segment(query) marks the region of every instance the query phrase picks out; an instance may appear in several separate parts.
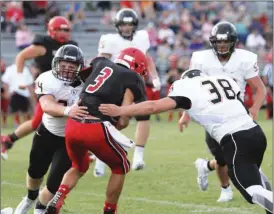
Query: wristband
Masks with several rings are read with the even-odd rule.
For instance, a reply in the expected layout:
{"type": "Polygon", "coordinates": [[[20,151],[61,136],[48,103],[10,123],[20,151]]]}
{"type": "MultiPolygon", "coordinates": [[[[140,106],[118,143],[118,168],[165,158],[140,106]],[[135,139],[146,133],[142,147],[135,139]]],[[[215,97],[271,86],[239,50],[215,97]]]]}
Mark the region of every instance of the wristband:
{"type": "Polygon", "coordinates": [[[67,116],[69,116],[69,113],[71,109],[71,106],[67,106],[64,111],[64,115],[67,116]]]}

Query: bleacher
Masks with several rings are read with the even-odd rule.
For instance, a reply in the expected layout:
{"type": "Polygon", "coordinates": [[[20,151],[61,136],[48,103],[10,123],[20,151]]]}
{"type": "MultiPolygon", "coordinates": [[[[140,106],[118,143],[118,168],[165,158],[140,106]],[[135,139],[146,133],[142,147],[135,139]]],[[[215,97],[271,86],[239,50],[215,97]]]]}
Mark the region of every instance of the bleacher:
{"type": "MultiPolygon", "coordinates": [[[[97,55],[97,49],[99,40],[101,35],[107,33],[114,33],[117,31],[113,25],[107,25],[101,24],[101,19],[104,15],[104,11],[97,10],[95,11],[85,11],[86,19],[86,25],[77,26],[77,31],[73,31],[72,38],[78,42],[79,46],[82,50],[87,60],[97,55]]],[[[15,35],[3,32],[1,35],[1,52],[2,57],[6,62],[7,65],[12,64],[18,52],[15,45],[15,35]]],[[[34,33],[43,34],[47,34],[44,25],[44,16],[40,16],[34,19],[26,19],[25,22],[30,30],[34,33]]],[[[61,11],[62,16],[65,12],[65,4],[60,4],[60,2],[57,4],[61,11]]],[[[144,20],[140,20],[139,28],[141,29],[145,27],[147,23],[144,20]]]]}

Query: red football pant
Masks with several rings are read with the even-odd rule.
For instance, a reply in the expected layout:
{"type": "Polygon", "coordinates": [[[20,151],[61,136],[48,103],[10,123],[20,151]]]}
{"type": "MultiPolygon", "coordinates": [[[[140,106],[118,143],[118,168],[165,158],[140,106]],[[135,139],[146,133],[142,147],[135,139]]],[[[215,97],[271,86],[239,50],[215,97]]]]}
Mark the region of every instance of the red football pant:
{"type": "Polygon", "coordinates": [[[102,122],[86,123],[81,123],[69,118],[67,122],[65,133],[66,139],[66,146],[68,154],[72,162],[72,167],[78,169],[81,173],[85,173],[88,170],[90,162],[89,159],[88,151],[90,151],[98,158],[108,165],[111,169],[112,173],[119,174],[125,174],[129,172],[130,168],[130,164],[127,158],[127,153],[112,137],[107,129],[102,122]]]}
{"type": "Polygon", "coordinates": [[[150,100],[159,100],[160,98],[160,91],[155,91],[151,90],[154,89],[150,87],[146,87],[146,91],[147,99],[150,100]]]}

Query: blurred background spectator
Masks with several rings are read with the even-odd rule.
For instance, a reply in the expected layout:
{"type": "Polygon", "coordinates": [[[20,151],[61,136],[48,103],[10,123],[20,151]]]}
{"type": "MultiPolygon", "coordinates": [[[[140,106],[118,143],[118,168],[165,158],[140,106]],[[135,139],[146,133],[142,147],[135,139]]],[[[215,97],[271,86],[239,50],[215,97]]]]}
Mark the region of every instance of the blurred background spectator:
{"type": "Polygon", "coordinates": [[[33,33],[27,28],[27,26],[22,23],[20,23],[17,30],[15,34],[15,38],[16,46],[18,49],[20,51],[27,47],[31,44],[34,37],[33,33]]]}

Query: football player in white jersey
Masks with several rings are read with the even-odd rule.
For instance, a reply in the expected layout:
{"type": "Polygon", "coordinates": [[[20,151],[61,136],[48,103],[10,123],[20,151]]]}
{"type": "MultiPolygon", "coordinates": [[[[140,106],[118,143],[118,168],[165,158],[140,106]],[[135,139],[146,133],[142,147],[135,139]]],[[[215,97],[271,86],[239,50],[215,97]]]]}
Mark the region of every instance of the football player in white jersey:
{"type": "MultiPolygon", "coordinates": [[[[161,84],[154,63],[152,59],[147,52],[150,46],[148,34],[145,30],[137,30],[139,21],[137,13],[133,9],[124,8],[117,12],[115,19],[115,26],[118,32],[119,33],[114,34],[110,34],[102,35],[100,39],[98,50],[98,56],[104,56],[111,59],[112,61],[116,58],[120,51],[126,48],[132,47],[137,48],[143,52],[147,57],[148,62],[149,74],[152,76],[154,88],[156,90],[160,90],[161,84]]],[[[137,170],[143,169],[145,165],[144,158],[144,148],[146,144],[149,134],[150,126],[150,115],[140,116],[136,117],[137,122],[138,120],[135,138],[136,145],[133,158],[132,169],[137,170]]],[[[105,171],[105,164],[98,159],[97,158],[94,170],[94,176],[99,177],[104,175],[105,171]]]]}
{"type": "Polygon", "coordinates": [[[27,176],[27,187],[28,193],[17,207],[14,214],[26,214],[35,202],[39,194],[39,198],[34,211],[35,214],[43,214],[47,204],[52,198],[58,189],[64,174],[71,166],[71,162],[68,156],[65,145],[65,125],[68,117],[77,118],[81,118],[87,114],[86,107],[76,105],[72,105],[78,98],[84,84],[78,79],[78,75],[84,64],[84,60],[82,52],[79,48],[73,45],[64,45],[58,49],[52,61],[52,70],[42,73],[36,80],[36,85],[35,92],[37,95],[43,111],[42,122],[38,128],[33,138],[33,142],[30,154],[29,166],[27,176]],[[40,185],[42,184],[43,178],[47,172],[51,163],[51,168],[47,178],[46,187],[39,193],[40,185]]]}
{"type": "MultiPolygon", "coordinates": [[[[256,91],[253,105],[249,110],[250,114],[255,121],[259,110],[265,99],[266,90],[259,76],[258,77],[259,70],[257,64],[257,55],[249,51],[241,49],[236,49],[235,47],[237,40],[237,34],[234,25],[228,22],[219,22],[213,27],[210,38],[212,49],[194,52],[191,59],[190,68],[195,68],[200,70],[209,76],[214,75],[221,75],[230,77],[236,81],[240,88],[240,98],[244,101],[245,88],[247,83],[256,91]]],[[[233,193],[229,183],[229,178],[227,174],[227,168],[221,149],[215,140],[211,138],[207,132],[206,135],[206,142],[208,147],[215,159],[210,161],[199,158],[194,162],[198,172],[197,182],[202,190],[205,191],[208,186],[208,174],[215,169],[221,184],[221,193],[218,202],[223,202],[232,200],[233,196],[233,193]]],[[[186,113],[182,119],[183,123],[187,124],[190,120],[186,113]]]]}
{"type": "MultiPolygon", "coordinates": [[[[168,97],[155,101],[148,101],[132,105],[120,107],[110,104],[101,104],[99,110],[104,114],[111,116],[130,116],[159,113],[177,108],[182,108],[197,122],[206,129],[210,136],[216,140],[224,155],[225,162],[227,163],[229,176],[235,186],[243,196],[249,203],[256,203],[265,209],[268,213],[272,213],[273,203],[273,196],[271,191],[264,188],[266,184],[262,178],[262,175],[259,170],[267,145],[266,137],[259,125],[255,123],[240,98],[240,88],[233,79],[225,76],[207,76],[199,70],[192,69],[187,71],[182,75],[182,79],[174,82],[169,93],[168,97]]],[[[179,122],[181,132],[184,124],[179,122]]]]}

